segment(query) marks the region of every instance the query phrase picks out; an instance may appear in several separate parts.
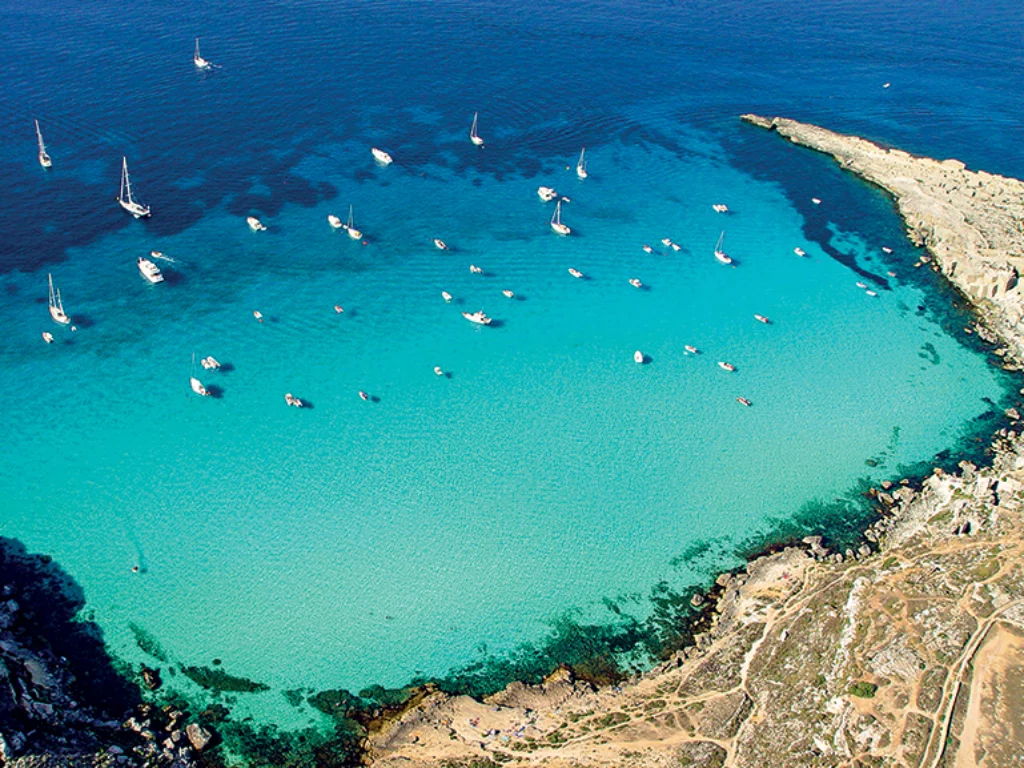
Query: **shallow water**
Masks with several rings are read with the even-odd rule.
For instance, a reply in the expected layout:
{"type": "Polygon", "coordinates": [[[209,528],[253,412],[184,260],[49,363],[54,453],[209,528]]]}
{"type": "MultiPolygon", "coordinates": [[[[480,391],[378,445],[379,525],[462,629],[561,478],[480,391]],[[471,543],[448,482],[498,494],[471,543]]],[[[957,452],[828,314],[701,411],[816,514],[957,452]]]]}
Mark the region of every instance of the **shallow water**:
{"type": "Polygon", "coordinates": [[[930,288],[886,198],[816,156],[735,121],[742,110],[788,114],[1006,173],[1024,173],[1023,156],[1000,127],[1021,117],[997,59],[1019,64],[1013,26],[943,15],[927,24],[959,33],[922,58],[915,9],[826,2],[800,12],[786,4],[567,4],[541,12],[507,3],[273,3],[254,17],[243,4],[182,12],[143,2],[113,13],[100,2],[63,10],[41,36],[42,5],[0,3],[9,37],[0,59],[13,76],[0,109],[0,181],[12,194],[1,211],[5,300],[0,307],[0,389],[6,446],[0,467],[2,531],[56,557],[81,584],[114,653],[133,662],[146,660],[128,626],[143,626],[175,661],[223,668],[272,687],[236,703],[265,721],[295,726],[313,716],[286,703],[281,690],[404,684],[542,640],[559,617],[597,623],[650,615],[652,589],[681,589],[734,562],[735,549],[786,527],[802,508],[843,498],[861,482],[892,477],[979,432],[1011,386],[985,358],[945,332],[957,318],[928,310],[930,288]],[[133,222],[113,202],[122,153],[154,218],[133,222]],[[191,355],[214,355],[232,369],[197,374],[219,397],[198,399],[188,389],[191,355]],[[45,307],[46,271],[53,272],[78,332],[50,324],[45,307]],[[154,248],[172,257],[165,285],[146,285],[132,262],[154,248]],[[557,187],[572,237],[554,236],[537,185],[557,187]],[[39,115],[56,167],[44,173],[35,162],[31,117],[39,115]],[[365,245],[326,225],[351,204],[365,245]],[[199,74],[188,59],[195,33],[217,70],[199,74]],[[711,253],[722,229],[737,268],[719,266],[711,253]],[[587,145],[591,177],[580,182],[572,169],[581,146],[587,145]],[[459,315],[482,307],[499,322],[481,329],[459,315]],[[486,148],[474,149],[465,135],[477,109],[486,148]],[[393,166],[375,166],[370,145],[391,151],[393,166]],[[969,94],[972,107],[948,103],[952,85],[969,94]],[[251,233],[243,218],[258,214],[270,231],[251,233]],[[285,391],[307,400],[309,410],[286,408],[285,391]],[[684,246],[678,253],[659,246],[666,235],[684,246]],[[712,556],[685,557],[710,542],[712,556]]]}

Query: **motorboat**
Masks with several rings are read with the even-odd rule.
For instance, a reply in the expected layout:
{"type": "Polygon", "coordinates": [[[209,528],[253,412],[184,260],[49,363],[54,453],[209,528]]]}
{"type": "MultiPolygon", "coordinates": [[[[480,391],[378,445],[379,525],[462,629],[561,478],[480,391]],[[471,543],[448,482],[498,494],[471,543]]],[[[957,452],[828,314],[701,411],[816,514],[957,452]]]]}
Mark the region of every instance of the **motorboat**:
{"type": "Polygon", "coordinates": [[[562,201],[560,199],[558,202],[550,223],[552,230],[558,234],[563,236],[571,234],[571,229],[566,225],[562,223],[560,218],[562,201]]]}
{"type": "Polygon", "coordinates": [[[290,393],[285,393],[285,401],[287,405],[295,407],[302,408],[304,405],[303,401],[299,398],[294,396],[290,393]]]}
{"type": "Polygon", "coordinates": [[[737,397],[737,402],[749,408],[752,404],[750,400],[744,397],[737,397]]]}
{"type": "Polygon", "coordinates": [[[576,168],[576,172],[579,179],[586,179],[588,175],[585,157],[585,148],[582,148],[580,156],[576,168]]]}
{"type": "Polygon", "coordinates": [[[730,363],[721,361],[717,363],[722,369],[727,371],[732,372],[736,370],[735,366],[730,363]]]}
{"type": "Polygon", "coordinates": [[[893,253],[893,249],[889,247],[884,246],[880,249],[885,253],[887,254],[891,254],[893,253]]]}
{"type": "Polygon", "coordinates": [[[541,186],[537,188],[537,193],[541,200],[545,202],[550,202],[559,196],[553,188],[545,186],[541,186]]]}
{"type": "Polygon", "coordinates": [[[212,63],[201,56],[198,36],[195,40],[195,44],[193,60],[195,67],[200,70],[207,70],[212,67],[212,63]]]}
{"type": "Polygon", "coordinates": [[[209,396],[209,392],[195,375],[195,354],[193,351],[191,363],[190,386],[193,392],[201,396],[209,396]]]}
{"type": "Polygon", "coordinates": [[[515,295],[513,291],[508,289],[506,289],[502,291],[503,295],[508,298],[511,299],[515,297],[515,295]]]}
{"type": "Polygon", "coordinates": [[[695,346],[689,345],[685,345],[684,348],[686,352],[696,355],[699,354],[699,350],[695,346]]]}
{"type": "Polygon", "coordinates": [[[637,278],[633,278],[629,280],[629,284],[638,289],[643,287],[642,282],[637,278]]]}
{"type": "Polygon", "coordinates": [[[253,313],[254,318],[257,319],[258,322],[262,323],[263,319],[263,316],[261,312],[257,310],[254,310],[253,313]]]}
{"type": "Polygon", "coordinates": [[[43,168],[47,169],[52,167],[52,161],[46,150],[38,120],[35,120],[35,126],[37,137],[38,153],[37,157],[40,164],[43,168]]]}
{"type": "Polygon", "coordinates": [[[893,271],[887,271],[888,272],[886,274],[890,277],[895,278],[897,277],[897,273],[893,271]]]}
{"type": "Polygon", "coordinates": [[[155,284],[163,282],[164,278],[159,268],[151,261],[143,257],[139,257],[137,261],[137,265],[140,272],[150,283],[155,284]]]}
{"type": "Polygon", "coordinates": [[[677,252],[681,250],[681,245],[677,244],[679,243],[672,242],[671,247],[673,250],[677,252]]]}
{"type": "Polygon", "coordinates": [[[434,366],[433,370],[436,375],[438,376],[442,376],[445,374],[444,373],[443,369],[439,366],[434,366]]]}
{"type": "Polygon", "coordinates": [[[451,302],[453,298],[451,294],[446,291],[442,291],[441,294],[443,299],[447,302],[451,302]]]}
{"type": "Polygon", "coordinates": [[[251,230],[255,232],[266,231],[267,227],[257,218],[253,216],[246,217],[246,221],[251,230]]]}
{"type": "Polygon", "coordinates": [[[874,291],[872,290],[869,290],[865,291],[866,296],[877,297],[878,294],[874,291]]]}
{"type": "Polygon", "coordinates": [[[661,243],[666,247],[670,247],[674,244],[673,243],[670,238],[666,237],[661,240],[661,243]]]}
{"type": "Polygon", "coordinates": [[[469,271],[473,274],[482,274],[483,270],[482,268],[472,264],[469,267],[469,271]]]}
{"type": "Polygon", "coordinates": [[[48,274],[48,291],[49,289],[48,304],[49,312],[53,320],[59,324],[66,325],[70,323],[70,319],[64,310],[59,289],[55,288],[52,278],[52,275],[48,274]]]}
{"type": "Polygon", "coordinates": [[[795,249],[794,247],[794,252],[797,256],[802,257],[806,257],[806,253],[803,248],[797,247],[795,249]]]}
{"type": "Polygon", "coordinates": [[[53,343],[54,339],[52,333],[48,332],[42,332],[42,338],[44,342],[48,344],[53,343]]]}
{"type": "Polygon", "coordinates": [[[328,215],[327,219],[331,227],[335,229],[341,229],[345,226],[343,222],[336,216],[332,215],[328,215]]]}
{"type": "Polygon", "coordinates": [[[368,393],[364,391],[360,390],[358,394],[361,399],[365,401],[369,401],[370,397],[368,393]]]}
{"type": "Polygon", "coordinates": [[[642,247],[643,251],[649,254],[653,252],[653,248],[647,244],[644,244],[642,247]]]}
{"type": "Polygon", "coordinates": [[[722,231],[714,251],[714,256],[720,263],[728,265],[733,263],[732,258],[722,250],[724,238],[724,231],[722,231]]]}
{"type": "Polygon", "coordinates": [[[465,312],[461,313],[466,319],[473,323],[483,325],[491,325],[492,319],[485,314],[482,310],[473,313],[465,312]]]}
{"type": "Polygon", "coordinates": [[[442,239],[434,238],[433,242],[436,248],[440,250],[449,250],[447,245],[442,239]]]}
{"type": "Polygon", "coordinates": [[[863,289],[867,289],[867,285],[863,282],[859,281],[855,283],[856,287],[863,289]]]}
{"type": "Polygon", "coordinates": [[[478,113],[474,113],[474,115],[469,136],[471,141],[475,146],[482,147],[485,143],[478,133],[478,113]]]}
{"type": "Polygon", "coordinates": [[[343,307],[339,305],[334,305],[334,311],[338,314],[342,314],[344,311],[343,307]]]}
{"type": "Polygon", "coordinates": [[[764,324],[772,324],[769,318],[763,315],[759,314],[754,314],[754,318],[758,321],[764,324]]]}
{"type": "Polygon", "coordinates": [[[712,207],[714,211],[721,213],[727,213],[729,210],[728,206],[724,204],[713,204],[712,207]]]}
{"type": "Polygon", "coordinates": [[[212,356],[208,356],[200,361],[203,368],[209,370],[216,370],[221,368],[221,364],[212,356]]]}
{"type": "Polygon", "coordinates": [[[816,205],[820,205],[822,201],[821,199],[814,197],[811,198],[812,203],[816,205]]]}
{"type": "Polygon", "coordinates": [[[633,357],[635,363],[639,364],[643,364],[645,361],[645,357],[641,350],[635,350],[633,357]]]}
{"type": "Polygon", "coordinates": [[[375,147],[371,148],[371,152],[375,160],[382,165],[389,165],[393,162],[393,158],[385,151],[375,147]]]}
{"type": "Polygon", "coordinates": [[[354,224],[353,206],[351,204],[347,223],[342,226],[347,232],[350,238],[355,240],[359,240],[363,237],[361,231],[356,228],[354,224]]]}
{"type": "Polygon", "coordinates": [[[151,216],[151,211],[150,207],[143,204],[135,199],[133,195],[129,173],[127,168],[126,157],[123,158],[120,189],[117,201],[123,209],[136,218],[142,218],[151,216]]]}
{"type": "Polygon", "coordinates": [[[583,273],[578,270],[574,268],[569,268],[568,270],[569,274],[575,278],[579,279],[584,277],[583,273]]]}

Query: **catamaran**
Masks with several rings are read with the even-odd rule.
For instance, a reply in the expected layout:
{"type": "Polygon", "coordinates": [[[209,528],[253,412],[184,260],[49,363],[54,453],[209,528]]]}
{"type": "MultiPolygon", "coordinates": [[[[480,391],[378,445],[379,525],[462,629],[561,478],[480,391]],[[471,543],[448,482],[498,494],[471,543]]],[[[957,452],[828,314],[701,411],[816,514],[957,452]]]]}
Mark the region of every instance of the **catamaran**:
{"type": "Polygon", "coordinates": [[[578,178],[582,180],[588,177],[585,158],[585,148],[582,148],[580,156],[577,165],[576,170],[578,178]]]}
{"type": "Polygon", "coordinates": [[[358,240],[362,238],[362,234],[360,230],[356,229],[354,225],[353,206],[350,205],[349,215],[347,223],[343,227],[351,238],[355,240],[358,240]]]}
{"type": "Polygon", "coordinates": [[[133,198],[130,179],[127,168],[126,158],[123,156],[120,190],[117,200],[121,207],[136,218],[148,217],[152,214],[149,206],[144,205],[133,198]]]}
{"type": "Polygon", "coordinates": [[[474,113],[474,117],[471,128],[470,135],[470,140],[475,146],[482,147],[484,143],[483,139],[478,134],[478,113],[474,113]]]}
{"type": "Polygon", "coordinates": [[[569,235],[571,231],[570,227],[562,223],[560,218],[561,206],[561,199],[556,203],[556,208],[551,220],[550,224],[553,231],[560,235],[569,235]]]}
{"type": "Polygon", "coordinates": [[[38,120],[35,120],[35,127],[37,136],[38,148],[38,161],[43,168],[49,168],[53,165],[50,157],[46,151],[38,120]]]}
{"type": "Polygon", "coordinates": [[[54,287],[52,275],[48,274],[49,294],[48,302],[50,315],[54,321],[60,324],[65,325],[70,323],[70,319],[64,311],[59,290],[54,287]]]}
{"type": "Polygon", "coordinates": [[[715,258],[720,262],[724,264],[732,264],[733,259],[722,250],[724,238],[724,231],[722,231],[715,248],[714,253],[715,258]]]}
{"type": "Polygon", "coordinates": [[[194,64],[198,69],[203,70],[209,69],[212,67],[212,63],[202,57],[200,53],[199,39],[198,36],[195,40],[195,47],[193,59],[194,64]]]}

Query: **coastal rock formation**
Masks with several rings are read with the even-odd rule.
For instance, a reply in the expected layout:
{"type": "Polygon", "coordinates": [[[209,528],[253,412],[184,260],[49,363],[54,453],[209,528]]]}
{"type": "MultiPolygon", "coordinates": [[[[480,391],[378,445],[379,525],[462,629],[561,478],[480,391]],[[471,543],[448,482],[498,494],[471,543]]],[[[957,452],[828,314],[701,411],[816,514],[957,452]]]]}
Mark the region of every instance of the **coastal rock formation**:
{"type": "MultiPolygon", "coordinates": [[[[907,766],[1024,766],[1024,480],[1024,442],[1019,410],[1009,409],[1011,425],[993,435],[991,466],[981,468],[963,461],[957,475],[937,470],[920,483],[888,482],[873,494],[880,516],[858,547],[830,553],[819,536],[750,562],[743,574],[724,574],[703,601],[712,623],[696,642],[656,668],[621,685],[595,689],[561,669],[537,687],[515,684],[482,702],[434,691],[371,730],[366,757],[377,768],[521,765],[553,768],[591,766],[907,766]]],[[[1004,367],[1018,368],[1024,345],[1024,300],[1017,280],[1024,263],[1024,182],[966,169],[962,162],[924,158],[791,120],[745,115],[743,119],[810,148],[831,154],[842,166],[891,193],[914,243],[928,247],[936,267],[969,299],[979,314],[979,335],[1006,346],[1000,353],[1004,367]]]]}

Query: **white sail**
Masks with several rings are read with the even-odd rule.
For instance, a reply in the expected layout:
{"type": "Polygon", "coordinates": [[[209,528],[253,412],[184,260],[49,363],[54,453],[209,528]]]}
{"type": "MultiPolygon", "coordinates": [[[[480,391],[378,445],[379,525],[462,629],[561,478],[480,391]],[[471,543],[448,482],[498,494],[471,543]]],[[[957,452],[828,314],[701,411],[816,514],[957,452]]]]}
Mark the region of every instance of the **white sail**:
{"type": "Polygon", "coordinates": [[[198,36],[195,40],[195,47],[193,60],[196,67],[200,69],[207,69],[211,67],[211,62],[205,59],[201,56],[199,44],[199,39],[198,36]]]}
{"type": "Polygon", "coordinates": [[[483,146],[483,139],[478,134],[478,113],[474,113],[474,116],[470,133],[470,139],[473,144],[477,146],[483,146]]]}
{"type": "Polygon", "coordinates": [[[585,147],[581,151],[580,157],[578,161],[576,170],[579,179],[586,179],[588,175],[586,168],[585,153],[585,147]]]}
{"type": "Polygon", "coordinates": [[[50,168],[52,165],[52,161],[46,150],[38,120],[35,120],[35,128],[37,136],[38,150],[38,161],[43,168],[50,168]]]}
{"type": "Polygon", "coordinates": [[[347,223],[344,227],[351,239],[358,240],[362,238],[362,232],[355,227],[354,222],[353,206],[350,204],[349,214],[347,223]]]}

